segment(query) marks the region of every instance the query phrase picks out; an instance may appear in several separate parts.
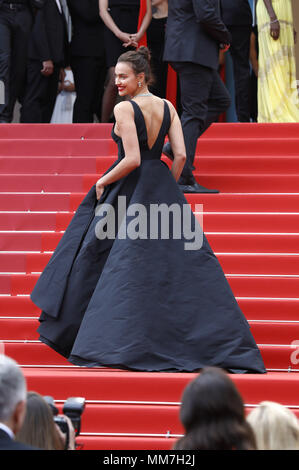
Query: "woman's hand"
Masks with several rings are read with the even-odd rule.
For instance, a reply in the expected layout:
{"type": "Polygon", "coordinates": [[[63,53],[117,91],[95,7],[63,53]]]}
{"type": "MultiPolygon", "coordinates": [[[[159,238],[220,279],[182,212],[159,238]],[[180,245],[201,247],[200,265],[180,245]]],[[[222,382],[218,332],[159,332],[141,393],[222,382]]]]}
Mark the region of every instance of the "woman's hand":
{"type": "Polygon", "coordinates": [[[135,45],[133,43],[134,41],[131,34],[127,33],[121,31],[117,36],[120,41],[122,41],[124,47],[133,46],[135,45]]]}
{"type": "Polygon", "coordinates": [[[137,48],[139,43],[141,39],[141,36],[139,32],[138,32],[134,34],[130,34],[131,41],[135,44],[131,44],[133,45],[137,48]]]}
{"type": "Polygon", "coordinates": [[[97,200],[99,200],[102,195],[104,191],[105,187],[101,181],[101,179],[99,179],[96,184],[96,190],[97,200]]]}
{"type": "Polygon", "coordinates": [[[280,23],[277,19],[277,21],[274,20],[274,21],[270,23],[270,33],[271,37],[275,40],[278,40],[280,35],[280,23]]]}
{"type": "Polygon", "coordinates": [[[47,60],[42,62],[43,67],[41,71],[41,74],[46,77],[47,77],[53,74],[54,69],[54,65],[52,60],[47,60]]]}

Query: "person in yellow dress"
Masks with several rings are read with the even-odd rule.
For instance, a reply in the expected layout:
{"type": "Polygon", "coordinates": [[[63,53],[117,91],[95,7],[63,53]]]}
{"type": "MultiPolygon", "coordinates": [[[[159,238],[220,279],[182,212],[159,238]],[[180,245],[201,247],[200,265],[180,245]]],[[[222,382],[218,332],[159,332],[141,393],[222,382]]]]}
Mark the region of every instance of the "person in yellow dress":
{"type": "Polygon", "coordinates": [[[256,14],[258,27],[259,49],[258,95],[258,122],[299,122],[299,104],[296,74],[295,52],[294,48],[296,40],[296,34],[293,24],[293,17],[291,0],[257,0],[256,14]]]}

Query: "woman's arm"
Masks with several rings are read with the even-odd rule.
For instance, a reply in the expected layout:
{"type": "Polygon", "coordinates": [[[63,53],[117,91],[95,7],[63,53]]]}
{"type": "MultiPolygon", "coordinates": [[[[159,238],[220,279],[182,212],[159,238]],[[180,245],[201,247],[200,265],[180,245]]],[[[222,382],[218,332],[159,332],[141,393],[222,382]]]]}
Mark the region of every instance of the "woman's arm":
{"type": "Polygon", "coordinates": [[[138,32],[132,36],[137,43],[139,42],[145,33],[152,19],[152,11],[151,0],[146,0],[147,4],[147,8],[146,13],[143,19],[142,23],[138,32]]]}
{"type": "Polygon", "coordinates": [[[272,4],[272,0],[263,0],[269,16],[270,18],[270,34],[274,40],[278,39],[280,35],[280,24],[272,4]]]}
{"type": "Polygon", "coordinates": [[[169,139],[174,157],[173,163],[171,168],[171,172],[175,180],[178,181],[185,164],[186,158],[186,152],[184,138],[181,123],[177,113],[174,107],[171,102],[167,101],[170,109],[171,119],[171,123],[168,134],[169,139]]]}
{"type": "Polygon", "coordinates": [[[99,0],[99,8],[100,16],[105,24],[113,33],[117,38],[121,40],[124,44],[129,45],[131,44],[131,39],[129,34],[124,32],[120,30],[116,24],[108,11],[108,0],[99,0]]]}
{"type": "Polygon", "coordinates": [[[114,109],[114,114],[116,121],[115,128],[117,128],[117,134],[121,136],[124,149],[125,157],[109,172],[100,178],[96,184],[97,199],[99,199],[104,191],[104,187],[126,176],[139,166],[141,161],[139,144],[136,127],[134,119],[134,111],[132,106],[128,101],[123,101],[116,105],[114,109]]]}

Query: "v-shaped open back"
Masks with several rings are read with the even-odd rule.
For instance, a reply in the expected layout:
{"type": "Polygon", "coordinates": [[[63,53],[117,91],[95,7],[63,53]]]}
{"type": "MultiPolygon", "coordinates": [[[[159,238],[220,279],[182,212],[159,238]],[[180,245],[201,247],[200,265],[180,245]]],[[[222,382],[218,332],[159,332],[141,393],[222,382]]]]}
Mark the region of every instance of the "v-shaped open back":
{"type": "MultiPolygon", "coordinates": [[[[134,116],[140,149],[141,157],[142,160],[156,159],[160,159],[162,152],[163,145],[171,123],[169,106],[164,99],[164,105],[163,116],[159,130],[153,144],[149,147],[148,136],[148,132],[145,118],[140,106],[133,100],[130,100],[134,110],[134,116]]],[[[116,134],[113,127],[112,136],[119,146],[119,158],[124,158],[124,151],[122,143],[122,138],[116,134]]]]}
{"type": "Polygon", "coordinates": [[[150,147],[149,142],[149,137],[146,122],[143,111],[137,102],[133,100],[131,102],[134,108],[135,116],[135,121],[137,129],[137,133],[140,129],[140,133],[138,133],[138,137],[140,137],[142,143],[146,142],[147,150],[151,152],[155,150],[156,145],[158,145],[161,139],[163,140],[162,145],[163,145],[165,137],[169,129],[170,121],[170,115],[168,106],[165,100],[163,100],[164,102],[163,116],[161,122],[161,124],[156,136],[153,140],[153,143],[150,147]]]}

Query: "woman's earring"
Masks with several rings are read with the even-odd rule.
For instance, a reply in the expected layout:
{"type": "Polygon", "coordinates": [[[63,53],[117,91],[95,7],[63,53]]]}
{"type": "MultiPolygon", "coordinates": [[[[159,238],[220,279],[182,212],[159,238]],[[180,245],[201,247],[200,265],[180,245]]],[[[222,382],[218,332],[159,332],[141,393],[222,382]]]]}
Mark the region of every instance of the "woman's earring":
{"type": "Polygon", "coordinates": [[[142,85],[140,81],[138,83],[139,88],[140,87],[142,86],[142,85]]]}

